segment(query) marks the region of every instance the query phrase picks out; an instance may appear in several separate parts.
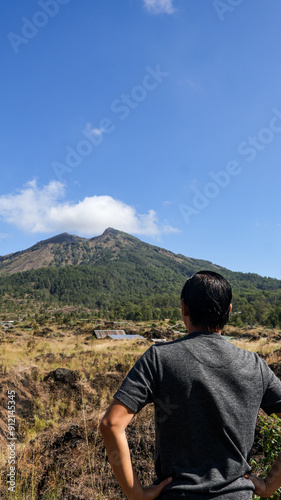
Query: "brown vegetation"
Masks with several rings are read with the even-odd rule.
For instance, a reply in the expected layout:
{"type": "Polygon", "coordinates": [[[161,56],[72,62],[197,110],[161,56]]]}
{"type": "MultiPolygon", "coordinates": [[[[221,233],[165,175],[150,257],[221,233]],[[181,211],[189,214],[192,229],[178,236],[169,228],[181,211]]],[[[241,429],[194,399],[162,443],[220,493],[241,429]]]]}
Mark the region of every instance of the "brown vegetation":
{"type": "MultiPolygon", "coordinates": [[[[1,358],[0,375],[1,382],[0,397],[0,499],[9,499],[7,489],[7,474],[9,470],[7,440],[7,390],[16,391],[16,453],[17,459],[16,494],[11,497],[20,500],[52,499],[61,500],[111,500],[124,498],[110,468],[98,428],[98,424],[114,393],[130,368],[143,352],[151,345],[151,340],[115,341],[110,339],[96,340],[93,335],[93,326],[86,324],[70,330],[66,327],[45,327],[45,334],[40,331],[7,330],[0,335],[1,358]]],[[[128,435],[135,465],[143,482],[147,484],[153,480],[153,459],[154,441],[153,408],[149,405],[134,419],[128,430],[128,435]]],[[[281,332],[260,332],[227,327],[225,334],[232,337],[237,345],[259,352],[279,374],[281,352],[275,337],[281,332]]],[[[143,325],[143,332],[147,330],[147,337],[157,336],[171,338],[172,327],[160,325],[154,327],[143,325]]]]}

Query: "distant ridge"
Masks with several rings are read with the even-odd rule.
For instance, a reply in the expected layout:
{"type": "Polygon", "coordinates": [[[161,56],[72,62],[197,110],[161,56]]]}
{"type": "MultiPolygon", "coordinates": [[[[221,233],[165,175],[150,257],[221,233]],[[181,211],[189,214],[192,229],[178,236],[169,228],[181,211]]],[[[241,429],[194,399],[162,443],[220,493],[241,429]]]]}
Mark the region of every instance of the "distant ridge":
{"type": "MultiPolygon", "coordinates": [[[[169,266],[169,261],[185,262],[192,262],[194,259],[174,254],[166,250],[143,242],[137,238],[131,235],[113,228],[109,227],[100,235],[88,239],[74,235],[65,232],[39,242],[27,249],[4,256],[0,258],[0,275],[9,275],[20,272],[44,268],[57,267],[63,267],[77,265],[95,265],[99,263],[105,263],[112,260],[130,260],[134,252],[142,262],[142,266],[146,259],[153,260],[158,256],[158,262],[160,255],[165,256],[169,260],[165,264],[169,266]],[[130,255],[127,255],[130,246],[130,255]]],[[[218,267],[208,263],[213,269],[218,267]]]]}
{"type": "MultiPolygon", "coordinates": [[[[248,273],[235,273],[209,261],[187,257],[181,254],[176,254],[163,248],[146,243],[136,237],[122,231],[109,227],[101,235],[90,238],[81,237],[64,232],[47,239],[38,242],[29,248],[4,256],[0,256],[0,275],[9,275],[19,272],[44,268],[84,265],[92,265],[105,264],[111,261],[117,261],[128,262],[133,261],[148,269],[152,266],[167,268],[179,267],[184,274],[191,274],[200,269],[210,269],[230,275],[251,276],[259,276],[248,273]]],[[[281,281],[270,278],[258,277],[262,280],[270,280],[275,283],[281,281]]]]}
{"type": "Polygon", "coordinates": [[[256,274],[234,272],[205,260],[190,258],[144,242],[134,236],[112,228],[108,228],[100,235],[88,239],[66,233],[62,233],[41,241],[29,248],[0,258],[0,298],[3,304],[5,300],[18,301],[37,301],[41,304],[64,304],[83,305],[95,310],[112,311],[114,318],[139,319],[154,319],[173,317],[178,320],[181,316],[180,299],[181,289],[187,278],[197,271],[207,269],[221,273],[230,281],[234,292],[233,308],[237,325],[246,322],[272,325],[281,324],[281,281],[270,278],[264,278],[256,274]]]}
{"type": "Polygon", "coordinates": [[[72,235],[68,233],[64,232],[48,239],[44,240],[41,241],[32,246],[31,248],[37,247],[39,245],[41,246],[46,244],[53,243],[66,243],[64,242],[74,243],[80,240],[86,240],[86,238],[79,237],[75,235],[72,235]]]}

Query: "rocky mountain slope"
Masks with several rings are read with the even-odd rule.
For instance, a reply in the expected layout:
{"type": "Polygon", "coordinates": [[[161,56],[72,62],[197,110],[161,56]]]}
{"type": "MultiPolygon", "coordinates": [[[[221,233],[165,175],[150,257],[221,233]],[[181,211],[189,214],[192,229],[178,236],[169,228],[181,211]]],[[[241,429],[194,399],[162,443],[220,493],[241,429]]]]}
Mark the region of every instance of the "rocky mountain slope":
{"type": "Polygon", "coordinates": [[[77,265],[99,264],[114,260],[122,260],[127,258],[133,254],[138,256],[143,262],[147,259],[150,263],[155,259],[169,265],[169,262],[181,265],[189,265],[193,266],[219,268],[208,262],[189,258],[182,255],[177,255],[164,249],[145,243],[138,239],[126,233],[111,228],[107,228],[102,235],[88,239],[66,233],[60,234],[52,238],[41,241],[29,248],[6,256],[0,257],[0,276],[45,267],[61,267],[77,265]]]}
{"type": "Polygon", "coordinates": [[[133,320],[166,317],[181,318],[180,293],[185,280],[195,272],[201,269],[215,270],[225,276],[231,283],[234,294],[233,308],[238,326],[243,323],[273,326],[281,325],[281,280],[262,277],[257,274],[234,272],[207,261],[187,257],[147,243],[126,233],[108,227],[102,235],[88,239],[64,233],[38,243],[30,248],[0,258],[0,311],[13,310],[15,304],[30,302],[47,305],[69,305],[84,306],[100,311],[109,312],[116,318],[124,318],[133,320]]]}

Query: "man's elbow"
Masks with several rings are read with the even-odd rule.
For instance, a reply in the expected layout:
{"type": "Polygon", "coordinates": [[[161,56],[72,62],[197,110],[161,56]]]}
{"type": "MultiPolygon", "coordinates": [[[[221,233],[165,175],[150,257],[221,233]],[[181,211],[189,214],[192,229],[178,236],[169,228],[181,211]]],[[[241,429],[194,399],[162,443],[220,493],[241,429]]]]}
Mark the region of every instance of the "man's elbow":
{"type": "Polygon", "coordinates": [[[101,421],[99,427],[100,431],[103,436],[112,435],[112,434],[116,435],[124,432],[128,424],[132,418],[134,414],[133,412],[129,410],[126,406],[114,400],[108,408],[101,421]]]}
{"type": "Polygon", "coordinates": [[[112,427],[107,417],[105,416],[104,416],[101,421],[99,425],[99,428],[100,432],[103,436],[109,433],[109,431],[111,428],[112,427]]]}
{"type": "Polygon", "coordinates": [[[114,421],[116,420],[109,417],[111,416],[104,415],[104,416],[101,421],[99,427],[102,436],[106,436],[116,434],[120,432],[121,429],[122,431],[122,425],[121,427],[120,422],[114,421]]]}

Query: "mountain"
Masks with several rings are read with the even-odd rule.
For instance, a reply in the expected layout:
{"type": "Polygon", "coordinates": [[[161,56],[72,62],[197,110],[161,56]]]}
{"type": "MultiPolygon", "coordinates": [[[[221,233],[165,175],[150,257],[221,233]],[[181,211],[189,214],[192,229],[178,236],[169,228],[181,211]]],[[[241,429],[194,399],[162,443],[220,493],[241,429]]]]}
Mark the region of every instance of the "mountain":
{"type": "Polygon", "coordinates": [[[247,322],[281,326],[281,280],[262,277],[256,274],[233,272],[207,261],[187,257],[144,242],[126,233],[108,227],[102,235],[89,239],[63,233],[38,243],[23,251],[0,257],[0,313],[18,304],[24,309],[24,304],[62,305],[67,304],[84,306],[97,311],[110,311],[114,318],[120,317],[130,319],[156,319],[168,317],[181,318],[180,293],[185,280],[195,272],[201,269],[207,269],[219,272],[230,281],[234,292],[233,309],[237,324],[247,322]]]}
{"type": "Polygon", "coordinates": [[[192,259],[183,256],[174,254],[166,250],[143,242],[137,238],[123,232],[111,228],[107,228],[102,235],[89,239],[63,233],[48,239],[39,242],[26,250],[14,253],[0,258],[0,276],[47,267],[60,267],[82,265],[95,265],[109,262],[115,260],[117,261],[127,259],[131,260],[133,254],[137,260],[145,265],[146,261],[153,262],[157,267],[162,265],[170,267],[171,263],[176,263],[180,265],[186,265],[193,269],[195,264],[201,267],[208,266],[215,270],[219,268],[209,262],[192,259]]]}

